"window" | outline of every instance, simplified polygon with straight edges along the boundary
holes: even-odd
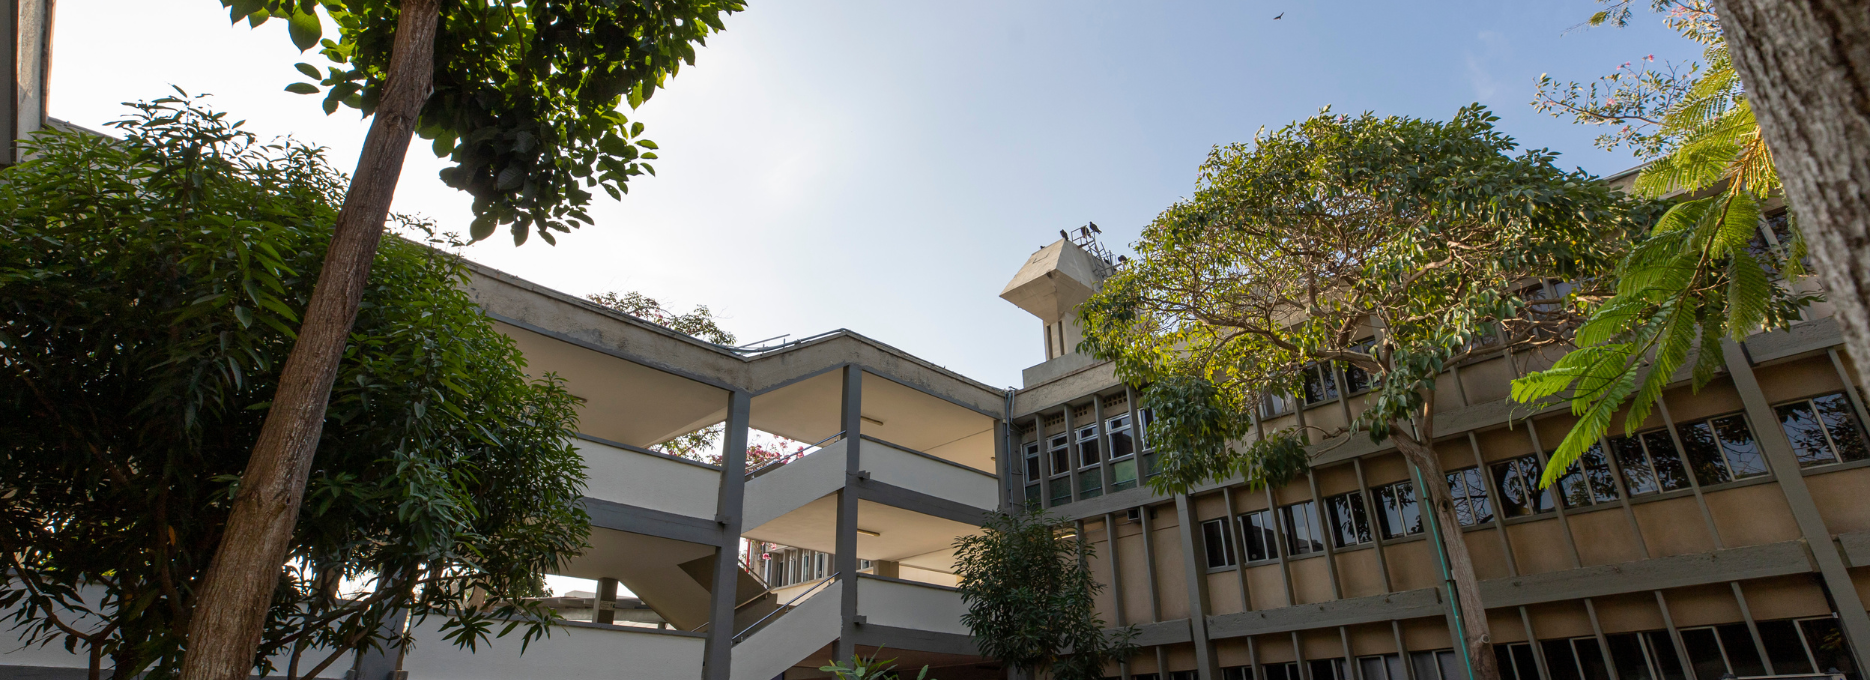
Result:
[[[1847,396],[1840,392],[1782,405],[1776,409],[1780,423],[1789,439],[1802,467],[1860,460],[1870,457],[1857,418]]]
[[[1149,441],[1149,433],[1153,425],[1153,409],[1141,408],[1136,411],[1138,420],[1137,424],[1137,433],[1142,449],[1148,450],[1154,447]]]
[[[1705,486],[1767,474],[1764,459],[1744,416],[1736,414],[1680,425],[1678,429],[1687,455],[1687,459],[1701,485]]]
[[[1263,418],[1270,418],[1292,413],[1295,405],[1294,401],[1290,395],[1280,394],[1267,394],[1262,402],[1261,410]]]
[[[1501,514],[1506,517],[1528,516],[1553,510],[1551,496],[1548,490],[1538,488],[1537,483],[1542,471],[1538,456],[1529,454],[1509,461],[1493,464],[1491,469],[1496,488],[1500,494],[1499,505]]]
[[[1029,482],[1043,478],[1039,453],[1039,445],[1037,441],[1024,444],[1023,457],[1025,477]]]
[[[1202,522],[1201,526],[1207,564],[1210,569],[1227,567],[1236,565],[1231,543],[1231,533],[1227,528],[1225,518]]]
[[[1079,498],[1084,499],[1094,498],[1100,496],[1102,492],[1102,475],[1098,469],[1090,469],[1079,474]]]
[[[1324,550],[1315,503],[1306,501],[1281,508],[1283,521],[1287,536],[1287,555],[1298,556]]]
[[[1343,375],[1345,390],[1347,396],[1360,394],[1374,388],[1374,383],[1369,373],[1364,369],[1354,365],[1347,363],[1343,366]],[[1375,340],[1371,339],[1349,347],[1348,351],[1364,354],[1373,354]]]
[[[1330,364],[1311,364],[1302,368],[1302,392],[1307,406],[1339,398],[1339,394],[1333,369]]]
[[[1401,656],[1396,653],[1361,657],[1357,659],[1363,680],[1409,680]]]
[[[1527,643],[1512,643],[1510,644],[1495,644],[1493,648],[1502,680],[1542,680],[1531,645]]]
[[[1064,474],[1070,471],[1070,462],[1069,439],[1064,433],[1050,438],[1048,446],[1051,468],[1050,472],[1054,475]]]
[[[1353,680],[1343,658],[1311,659],[1307,663],[1311,676],[1311,680]]]
[[[1633,496],[1691,488],[1691,483],[1673,439],[1666,430],[1654,430],[1632,436],[1619,436],[1607,440],[1622,472],[1628,493]]]
[[[1479,468],[1467,468],[1447,473],[1447,478],[1451,494],[1451,498],[1459,524],[1465,527],[1493,521],[1493,513],[1484,479]]]
[[[1412,483],[1407,480],[1380,487],[1376,490],[1379,512],[1378,518],[1383,538],[1390,539],[1421,533],[1424,528]]]
[[[1303,680],[1298,664],[1294,662],[1278,663],[1261,664],[1261,668],[1265,676],[1264,680]]]
[[[1131,418],[1127,413],[1106,420],[1106,429],[1110,444],[1109,458],[1111,462],[1112,482],[1111,488],[1113,492],[1136,487],[1138,482],[1135,454],[1135,443],[1131,430]]]
[[[1069,478],[1061,477],[1054,479],[1050,485],[1051,489],[1049,501],[1049,505],[1054,507],[1072,502],[1072,491]]]
[[[1326,498],[1326,506],[1332,529],[1332,537],[1337,547],[1345,547],[1372,542],[1366,510],[1361,492],[1351,492]]]
[[[1097,425],[1092,425],[1077,429],[1077,445],[1080,468],[1095,466],[1101,463],[1101,452]]]
[[[1233,666],[1231,667],[1223,667],[1221,670],[1222,676],[1222,680],[1255,680],[1252,666]]]
[[[1248,563],[1277,558],[1278,533],[1272,518],[1272,513],[1266,509],[1242,514],[1238,516],[1243,534],[1243,558]]]
[[[1680,632],[1684,647],[1697,680],[1717,680],[1730,673],[1736,676],[1765,676],[1765,668],[1749,631],[1743,622],[1712,627],[1684,628]]]
[[[1190,670],[1188,671],[1171,671],[1169,678],[1172,680],[1198,680],[1199,675],[1197,671]]]
[[[1582,454],[1578,460],[1558,481],[1561,498],[1568,508],[1584,507],[1597,503],[1615,502],[1619,498],[1613,473],[1601,446],[1593,445]],[[1535,484],[1538,478],[1534,476]]]
[[[1416,680],[1465,680],[1468,676],[1464,669],[1462,659],[1452,650],[1410,652],[1410,661],[1415,671]]]

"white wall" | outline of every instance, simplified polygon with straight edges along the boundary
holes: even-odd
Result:
[[[746,482],[743,512],[743,532],[749,532],[791,511],[843,488],[846,442],[841,440]]]
[[[585,496],[693,517],[712,519],[716,512],[716,502],[719,491],[719,471],[658,456],[618,448],[582,439],[574,439],[573,443],[583,458],[589,476]]]
[[[441,617],[431,617],[411,630],[417,642],[404,658],[403,668],[413,680],[507,680],[519,678],[551,678],[555,680],[679,680],[700,679],[706,639],[696,635],[637,628],[564,627],[553,631],[551,637],[532,641],[522,655],[519,629],[507,637],[494,639],[470,653],[443,638]]]
[[[793,609],[779,616],[734,647],[729,680],[769,680],[801,662],[819,662],[803,658],[838,638],[841,626],[842,589],[833,583]],[[807,663],[815,667],[819,663]]]
[[[973,470],[931,459],[874,441],[865,440],[860,447],[860,465],[876,481],[913,490],[987,510],[997,508],[999,496],[996,478]]]
[[[957,591],[948,588],[869,578],[859,578],[859,612],[872,624],[937,632],[971,635],[971,631],[960,620],[966,609]]]

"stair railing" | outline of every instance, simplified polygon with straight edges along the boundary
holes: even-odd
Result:
[[[731,639],[735,643],[740,642],[748,634],[774,617],[794,607],[796,603],[818,591],[826,585],[836,581],[840,574],[834,572],[830,577],[823,579],[816,584],[797,595],[765,616],[744,628]]]

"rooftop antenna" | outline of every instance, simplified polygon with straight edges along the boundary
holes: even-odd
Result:
[[[1109,277],[1115,272],[1116,264],[1120,259],[1115,257],[1097,238],[1101,231],[1094,222],[1088,222],[1085,226],[1075,229],[1076,235],[1068,235],[1066,231],[1061,231],[1062,236],[1092,256],[1095,273],[1100,279]]]

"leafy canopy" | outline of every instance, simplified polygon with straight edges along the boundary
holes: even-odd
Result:
[[[1803,276],[1804,242],[1788,214],[1785,241],[1770,246],[1762,233],[1761,204],[1780,188],[1779,178],[1734,68],[1711,3],[1701,0],[1652,0],[1652,9],[1666,11],[1669,27],[1704,46],[1705,69],[1695,63],[1677,78],[1632,83],[1609,76],[1606,96],[1585,96],[1575,82],[1557,98],[1549,79],[1542,81],[1539,103],[1543,110],[1569,113],[1580,123],[1622,125],[1620,133],[1599,139],[1606,149],[1627,142],[1649,162],[1634,182],[1639,195],[1655,198],[1684,195],[1617,267],[1615,295],[1589,306],[1590,321],[1577,332],[1576,349],[1547,370],[1514,381],[1513,399],[1533,405],[1565,399],[1578,420],[1549,461],[1540,483],[1549,486],[1609,431],[1616,412],[1626,404],[1625,431],[1639,427],[1678,372],[1693,357],[1692,386],[1697,390],[1712,380],[1725,364],[1721,338],[1740,340],[1760,330],[1787,327],[1799,320],[1801,308],[1820,298],[1772,280]],[[1625,25],[1631,16],[1630,0],[1621,0],[1592,18],[1592,24]]]
[[[0,585],[0,602],[35,643],[54,642],[113,661],[119,675],[175,676],[201,579],[222,536],[234,493],[319,270],[346,179],[326,165],[322,150],[289,141],[268,144],[186,98],[167,98],[137,105],[133,117],[115,124],[125,140],[50,131],[38,136],[32,159],[0,172],[0,476],[0,558],[16,577]],[[585,473],[567,438],[575,427],[575,400],[555,379],[528,380],[521,355],[462,291],[467,272],[456,256],[395,237],[381,247],[336,383],[287,563],[281,566],[256,665],[278,652],[301,676],[355,648],[389,643],[379,625],[392,612],[444,616],[453,641],[465,645],[524,626],[527,640],[544,633],[555,615],[525,597],[536,594],[540,575],[584,547],[588,521],[577,507]]]
[[[1143,402],[1158,412],[1160,474],[1150,480],[1159,491],[1183,491],[1205,481],[1241,474],[1249,483],[1279,485],[1304,470],[1304,444],[1313,436],[1340,433],[1291,430],[1267,433],[1242,452],[1233,445],[1256,430],[1253,414],[1264,396],[1299,394],[1308,365],[1336,365],[1360,374],[1372,393],[1353,426],[1379,441],[1398,434],[1431,407],[1436,374],[1469,357],[1559,342],[1580,297],[1598,294],[1590,282],[1608,270],[1634,227],[1627,201],[1583,172],[1559,170],[1553,153],[1538,148],[1517,153],[1514,141],[1494,128],[1496,117],[1477,104],[1459,110],[1451,121],[1322,113],[1243,143],[1216,148],[1201,167],[1194,196],[1171,205],[1146,228],[1133,256],[1080,310],[1088,351],[1114,362],[1119,377],[1144,389]],[[1548,294],[1541,281],[1585,281],[1565,295]]]
[[[968,609],[961,619],[968,625],[984,656],[995,658],[1034,677],[1046,672],[1055,680],[1096,680],[1105,676],[1105,668],[1132,655],[1135,627],[1126,627],[1106,636],[1103,621],[1096,615],[1095,596],[1103,587],[1089,571],[1093,550],[1083,536],[1061,536],[1066,527],[1051,516],[1036,511],[1016,514],[994,513],[979,534],[956,539],[956,569],[961,597]]]
[[[586,210],[596,186],[618,199],[632,176],[653,172],[656,144],[618,108],[643,104],[685,63],[693,65],[696,47],[712,32],[724,30],[723,16],[745,8],[742,0],[442,0],[435,50],[433,89],[419,117],[417,132],[453,164],[440,173],[444,183],[474,196],[473,239],[490,237],[497,225],[507,224],[517,244],[534,231],[551,243],[554,234],[592,221]],[[324,93],[323,109],[330,114],[342,105],[372,113],[384,87],[400,5],[396,0],[222,0],[234,22],[244,19],[256,26],[272,18],[286,19],[292,41],[301,51],[318,48],[333,66],[296,65],[313,82],[296,82],[285,89],[302,94]],[[337,39],[325,38],[319,8],[336,28]]]

